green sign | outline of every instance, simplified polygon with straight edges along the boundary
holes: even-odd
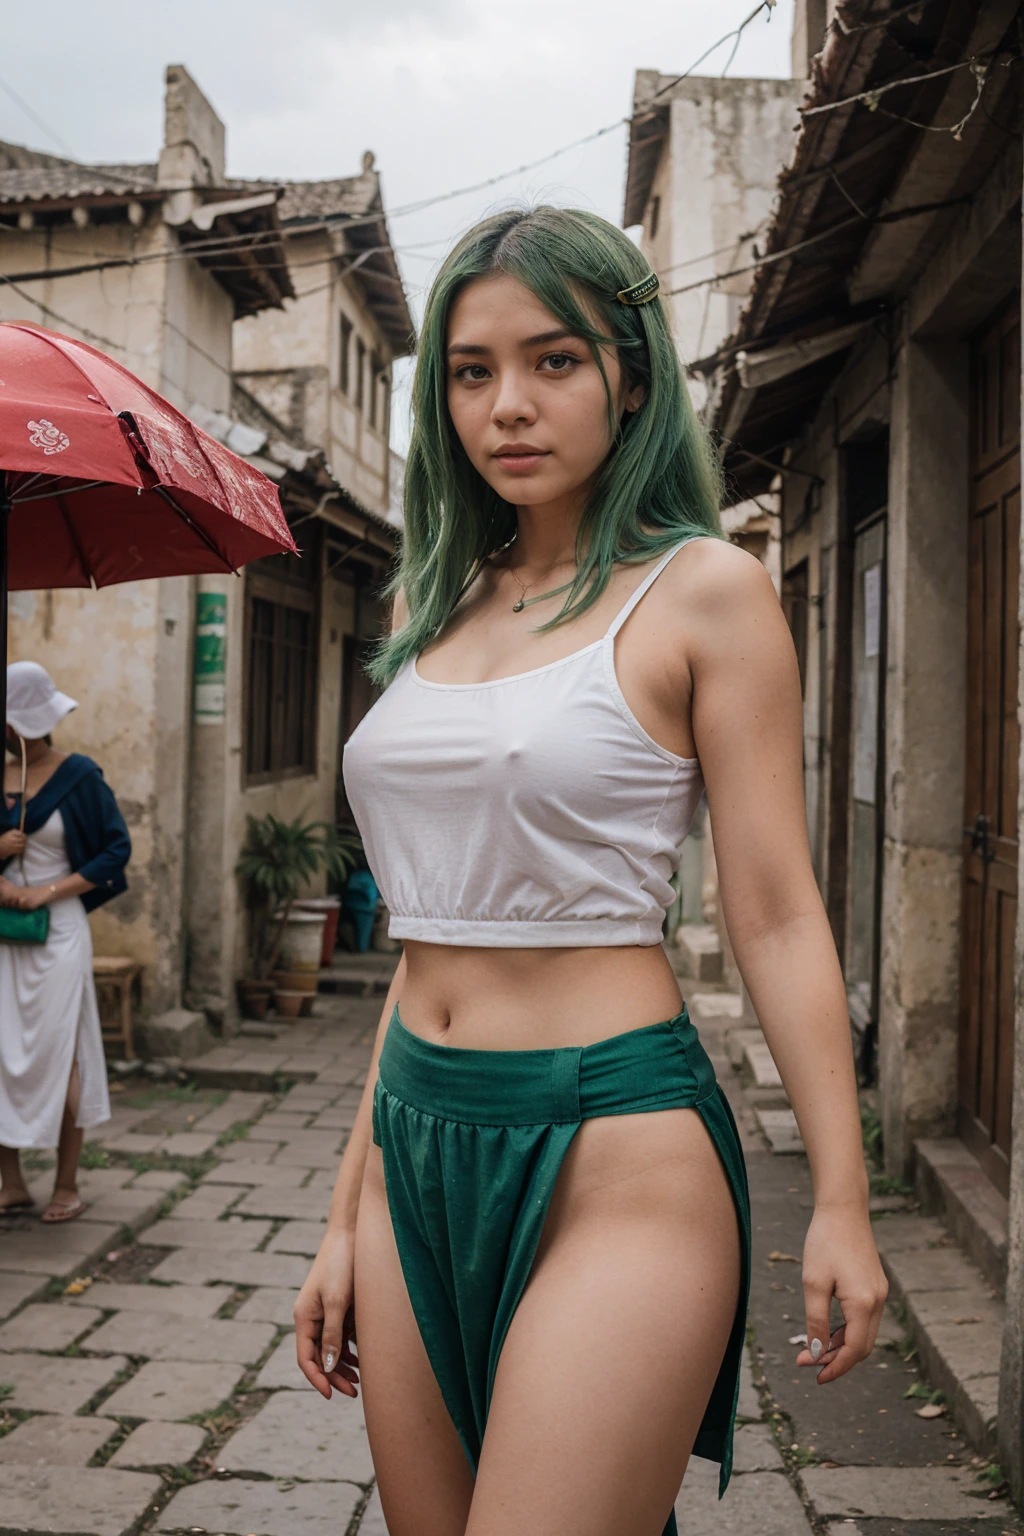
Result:
[[[197,724],[222,724],[225,717],[226,642],[227,597],[219,594],[199,592],[197,596],[194,668],[194,719]]]

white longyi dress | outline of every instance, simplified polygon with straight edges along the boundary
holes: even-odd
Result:
[[[57,1146],[72,1067],[77,1056],[81,1081],[77,1125],[85,1130],[111,1118],[106,1071],[92,969],[92,942],[88,918],[79,896],[51,903],[49,934],[44,945],[14,945],[0,942],[0,1146],[24,1149],[49,1149]],[[14,884],[40,885],[55,882],[72,873],[66,850],[62,814],[57,808],[43,825],[29,836],[24,856],[24,878],[19,859],[9,861],[3,875]]]

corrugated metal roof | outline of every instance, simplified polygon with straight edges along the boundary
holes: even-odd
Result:
[[[781,258],[760,266],[734,335],[722,347],[711,426],[729,439],[724,463],[733,494],[741,498],[767,486],[774,469],[747,456],[757,455],[778,467],[782,448],[797,436],[818,408],[824,392],[846,363],[845,351],[746,393],[731,358],[737,350],[809,335],[841,325],[871,309],[880,310],[900,292],[877,295],[870,305],[851,306],[848,286],[871,236],[888,220],[901,221],[906,211],[892,200],[925,133],[910,121],[933,123],[956,74],[888,90],[877,113],[858,103],[804,118],[792,162],[780,175],[778,198],[762,255]],[[979,9],[967,0],[923,0],[920,10],[886,19],[887,3],[877,0],[866,8],[840,7],[841,27],[833,21],[822,53],[815,58],[812,88],[804,107],[824,106],[906,77],[924,75],[964,58],[979,21]],[[995,155],[1005,140],[978,112],[964,135],[976,186],[982,161]],[[912,247],[924,258],[946,231],[956,209],[951,206],[914,218]],[[934,206],[934,195],[911,197],[911,205]],[[804,247],[789,258],[783,254],[795,245]]]

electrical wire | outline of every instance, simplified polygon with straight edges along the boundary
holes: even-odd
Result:
[[[74,161],[75,154],[53,129],[49,127],[27,102],[25,102],[9,83],[4,78],[0,76],[0,87],[8,96],[26,115],[39,128]]]

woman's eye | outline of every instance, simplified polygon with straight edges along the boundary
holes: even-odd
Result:
[[[462,365],[462,366],[455,370],[455,378],[470,382],[478,382],[487,377],[487,370],[483,365],[473,364]]]
[[[572,367],[577,364],[578,360],[573,354],[563,353],[554,353],[546,356],[542,361],[551,365],[550,371],[559,372],[566,372],[571,371]]]

